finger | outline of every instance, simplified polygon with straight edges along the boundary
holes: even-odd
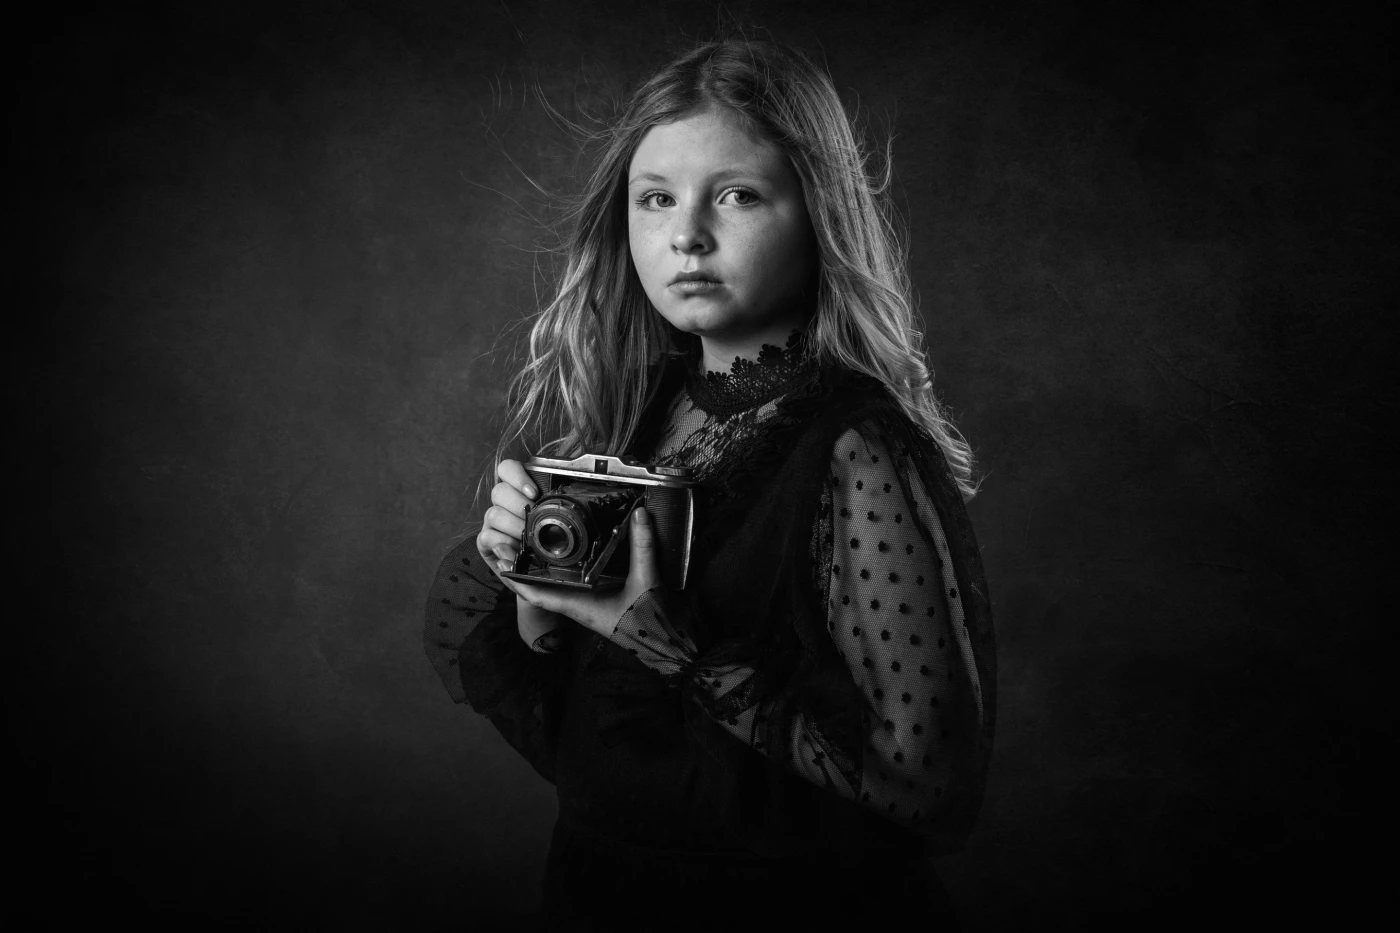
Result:
[[[488,526],[495,531],[511,538],[513,544],[518,545],[524,532],[525,524],[523,518],[500,506],[494,505],[485,512],[485,519]]]
[[[519,539],[510,536],[488,525],[478,535],[478,550],[482,552],[483,556],[491,554],[502,556],[499,552],[502,547],[517,548],[520,544]]]
[[[501,575],[511,571],[515,568],[515,559],[513,556],[508,558],[497,558],[494,555],[486,560],[503,584],[510,586],[511,581]]]
[[[629,570],[629,578],[643,589],[649,589],[659,583],[659,573],[655,541],[655,531],[648,512],[644,507],[638,507],[633,514],[630,529],[631,540]]]
[[[519,541],[493,529],[485,529],[478,537],[478,551],[489,563],[498,560],[508,560],[513,562],[518,554]]]
[[[482,560],[493,568],[497,559],[493,546],[499,534],[488,527],[483,527],[476,537],[476,548]]]
[[[497,467],[497,476],[498,480],[508,483],[530,499],[537,496],[538,492],[522,464],[514,460],[502,460]]]
[[[495,485],[491,492],[491,501],[494,505],[505,509],[512,514],[522,519],[524,519],[525,509],[530,503],[530,499],[509,483],[502,482]]]

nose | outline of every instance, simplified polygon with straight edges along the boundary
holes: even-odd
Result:
[[[713,238],[702,207],[697,206],[676,211],[671,240],[673,250],[681,254],[705,254],[714,248]]]

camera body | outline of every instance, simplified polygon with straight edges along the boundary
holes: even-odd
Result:
[[[524,466],[540,495],[527,506],[520,551],[512,568],[501,576],[526,583],[596,591],[617,590],[625,584],[630,562],[630,533],[628,525],[636,508],[644,505],[651,519],[662,582],[671,590],[685,589],[689,566],[695,512],[693,472],[688,468],[656,467],[625,457],[586,454],[570,460],[532,457]]]

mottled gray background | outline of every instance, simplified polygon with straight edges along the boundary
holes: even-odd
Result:
[[[10,448],[19,508],[40,518],[22,553],[10,640],[7,721],[24,788],[10,799],[29,871],[10,906],[51,916],[175,917],[207,925],[316,919],[330,929],[504,928],[531,915],[556,808],[552,790],[470,709],[452,705],[421,651],[421,612],[432,571],[463,526],[498,427],[512,323],[534,300],[547,197],[575,191],[575,150],[526,87],[535,84],[566,117],[594,112],[726,17],[816,52],[877,132],[894,130],[895,181],[938,382],[988,477],[972,508],[1001,633],[1000,729],[984,814],[966,852],[941,864],[969,930],[1022,929],[1028,920],[1127,910],[1197,922],[1238,910],[1255,919],[1356,904],[1381,870],[1356,843],[1389,836],[1388,780],[1377,759],[1394,730],[1381,678],[1388,558],[1393,293],[1382,274],[1395,260],[1387,21],[1333,3],[1291,17],[1272,4],[1171,4],[1149,14],[1118,5],[879,3],[377,2],[188,5],[200,12],[50,14],[30,33],[11,33],[9,212],[19,299],[9,312],[16,424],[38,440]]]

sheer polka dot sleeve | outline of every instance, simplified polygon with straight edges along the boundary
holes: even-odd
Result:
[[[863,804],[905,825],[918,826],[938,818],[941,802],[980,725],[976,667],[963,619],[952,561],[936,509],[914,470],[900,470],[887,443],[852,429],[839,439],[832,459],[832,556],[828,608],[828,631],[867,700],[866,739],[858,800]]]
[[[839,439],[830,468],[830,511],[824,510],[817,536],[830,528],[830,564],[825,577],[828,596],[827,630],[866,701],[863,716],[865,738],[860,760],[854,761],[799,712],[785,756],[793,772],[904,825],[918,828],[936,820],[981,720],[975,663],[963,621],[951,559],[937,512],[913,469],[901,470],[885,442],[852,429]],[[664,589],[645,593],[621,619],[612,639],[664,677],[691,681],[705,711],[730,732],[764,753],[770,704],[752,692],[753,669],[745,666],[697,667],[696,648]]]

